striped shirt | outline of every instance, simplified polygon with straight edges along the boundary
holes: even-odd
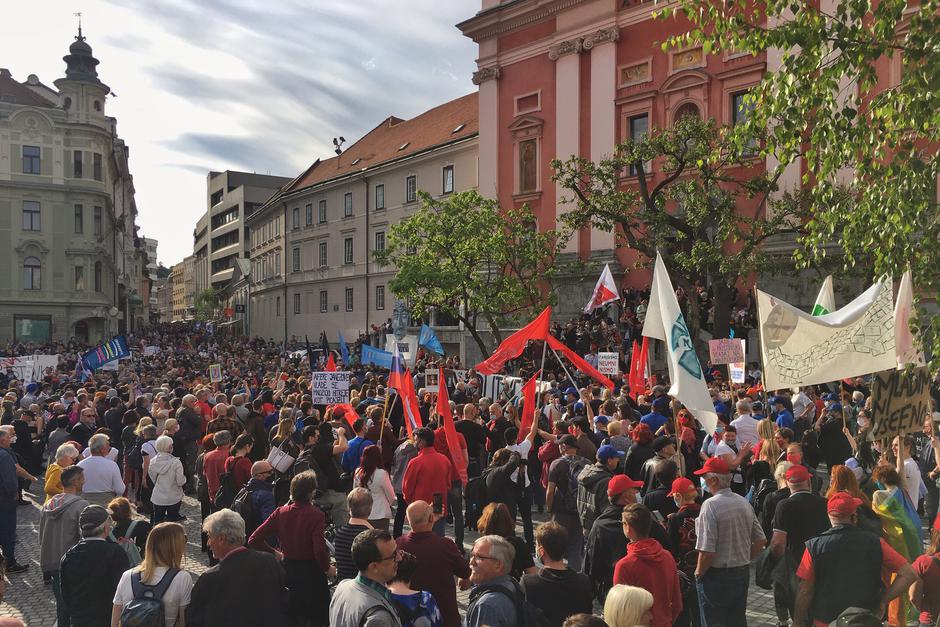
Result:
[[[337,576],[339,580],[355,578],[359,571],[353,560],[351,552],[351,548],[353,541],[360,533],[369,529],[369,527],[362,525],[353,525],[347,524],[335,529],[334,540],[335,557],[337,572]]]
[[[716,554],[711,567],[726,568],[743,566],[750,564],[752,543],[766,538],[751,506],[746,499],[726,488],[720,491],[702,504],[701,511],[695,523],[697,537],[695,549]]]

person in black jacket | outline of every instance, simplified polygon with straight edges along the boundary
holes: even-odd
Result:
[[[110,624],[115,592],[121,576],[130,566],[127,554],[119,545],[106,539],[111,529],[111,521],[108,510],[98,505],[89,505],[83,509],[79,517],[79,526],[83,539],[65,553],[60,565],[60,581],[63,603],[71,621],[71,627],[97,627]]]
[[[193,627],[224,625],[238,625],[242,627],[284,627],[288,624],[282,608],[286,607],[284,570],[273,555],[245,548],[245,525],[241,515],[227,509],[223,509],[207,517],[202,525],[213,553],[221,561],[205,572],[194,584],[186,616],[188,626]]]
[[[522,575],[521,583],[526,599],[535,606],[541,609],[549,625],[560,627],[569,616],[580,613],[591,613],[593,606],[593,594],[590,580],[586,575],[573,571],[566,566],[564,559],[567,549],[567,530],[561,525],[553,521],[540,524],[535,533],[537,554],[543,566],[538,573]]]
[[[486,494],[489,502],[497,502],[506,504],[514,520],[515,518],[519,502],[520,492],[519,486],[512,479],[512,475],[519,467],[521,463],[521,455],[506,448],[502,448],[495,453],[491,464],[483,473],[486,485]]]

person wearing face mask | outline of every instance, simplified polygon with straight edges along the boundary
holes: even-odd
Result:
[[[739,445],[736,440],[737,435],[735,427],[728,425],[724,431],[721,443],[717,446],[715,456],[723,460],[731,471],[732,479],[731,488],[733,492],[742,496],[747,493],[747,484],[745,480],[745,467],[749,460],[751,451],[751,444],[747,442]]]
[[[691,579],[694,575],[697,558],[697,554],[695,550],[696,537],[695,522],[702,506],[697,502],[699,495],[695,485],[691,480],[685,477],[679,477],[672,482],[668,496],[672,498],[678,511],[668,517],[668,533],[673,555],[679,569]]]

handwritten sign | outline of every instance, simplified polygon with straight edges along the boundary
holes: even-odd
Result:
[[[619,354],[614,352],[598,352],[597,357],[597,370],[603,374],[612,375],[618,374],[619,370]]]
[[[220,364],[211,364],[209,367],[209,374],[210,382],[215,383],[220,383],[222,380],[222,369]]]
[[[732,383],[745,383],[745,365],[743,361],[739,363],[734,363],[728,364],[729,367],[730,379]]]
[[[350,373],[346,371],[313,371],[311,375],[311,392],[313,404],[318,405],[340,404],[349,402],[349,379]]]
[[[922,427],[925,416],[931,411],[930,376],[928,369],[924,366],[914,369],[909,375],[905,371],[891,370],[880,372],[875,375],[872,390],[872,429],[869,435],[869,440],[874,440],[919,431]]]
[[[714,365],[736,363],[744,362],[745,360],[743,340],[735,339],[725,338],[723,339],[714,339],[708,341],[710,357],[710,362]]]

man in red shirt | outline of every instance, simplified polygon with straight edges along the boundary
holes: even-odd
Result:
[[[654,601],[651,611],[651,627],[671,627],[682,611],[682,600],[676,563],[671,554],[662,547],[658,541],[649,537],[652,524],[652,514],[643,504],[632,503],[624,507],[622,518],[624,534],[630,541],[627,547],[627,555],[617,562],[614,571],[614,584],[625,584],[643,588],[652,594]]]
[[[439,535],[444,536],[448,492],[455,477],[450,459],[435,450],[435,436],[433,431],[423,426],[414,432],[415,442],[418,453],[407,465],[403,479],[403,495],[406,502],[411,503],[420,500],[434,504],[435,494],[442,505],[441,518],[434,524],[433,531]]]
[[[203,460],[203,470],[207,483],[209,499],[213,506],[213,512],[215,509],[214,504],[216,492],[218,491],[220,484],[220,477],[224,470],[225,463],[230,454],[230,448],[232,441],[232,435],[226,430],[213,433],[213,443],[217,446],[214,450],[205,454]]]

